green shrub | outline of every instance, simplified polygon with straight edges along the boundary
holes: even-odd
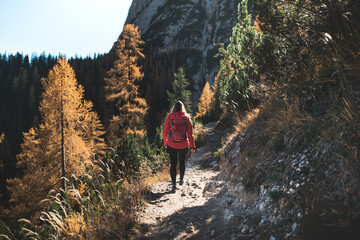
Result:
[[[214,151],[214,157],[220,159],[221,156],[223,151],[224,147],[219,148],[215,153]]]
[[[281,192],[276,190],[272,190],[268,192],[269,197],[274,201],[278,201],[281,197]]]
[[[246,156],[249,157],[255,157],[257,155],[257,151],[255,150],[254,150],[247,148],[245,151]]]

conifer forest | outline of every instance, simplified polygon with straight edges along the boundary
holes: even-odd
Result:
[[[169,180],[169,156],[163,145],[162,132],[163,125],[175,102],[181,100],[191,117],[197,150],[207,145],[207,127],[212,123],[226,132],[217,143],[222,146],[208,155],[219,164],[219,176],[215,179],[226,183],[217,197],[229,196],[231,183],[241,184],[242,195],[234,195],[228,206],[249,196],[261,196],[271,209],[279,209],[278,214],[263,220],[268,213],[264,209],[260,215],[254,210],[245,209],[240,218],[232,217],[227,226],[233,237],[222,235],[216,231],[185,231],[184,235],[168,235],[168,239],[359,239],[360,205],[360,0],[242,0],[234,10],[238,16],[227,41],[214,43],[215,52],[212,57],[216,71],[215,78],[195,83],[194,71],[178,51],[155,49],[154,39],[143,36],[138,26],[130,22],[120,30],[118,39],[108,53],[83,58],[45,55],[0,54],[0,239],[157,239],[137,236],[134,231],[139,228],[140,214],[148,203],[152,184]],[[252,227],[250,233],[243,227],[237,232],[240,224]],[[190,36],[196,32],[194,26],[188,28]],[[200,86],[200,94],[196,93],[196,86]],[[178,1],[185,5],[192,1]]]

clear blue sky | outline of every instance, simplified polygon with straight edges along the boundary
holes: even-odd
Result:
[[[132,0],[0,0],[0,53],[14,53],[19,52],[25,54],[31,55],[35,52],[39,56],[42,52],[53,55],[65,54],[67,58],[77,55],[84,57],[90,55],[91,57],[96,53],[104,53],[109,51],[121,32]]]

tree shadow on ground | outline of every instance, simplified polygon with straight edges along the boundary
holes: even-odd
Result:
[[[231,239],[231,233],[228,229],[224,228],[225,225],[223,221],[221,207],[215,199],[210,199],[205,205],[188,208],[185,208],[163,219],[159,219],[157,224],[155,226],[145,225],[140,225],[140,231],[145,234],[136,238],[144,240],[147,239],[165,240],[174,239],[216,239]],[[149,229],[152,229],[153,233],[148,233]]]
[[[218,129],[210,132],[207,137],[206,141],[206,145],[200,147],[196,153],[192,158],[195,160],[191,159],[190,158],[187,162],[187,167],[194,167],[201,170],[210,169],[215,167],[211,165],[215,160],[218,164],[219,159],[214,156],[214,152],[216,152],[221,146],[221,139],[224,135],[226,130],[222,129]]]
[[[164,192],[157,192],[149,191],[147,194],[146,199],[148,203],[152,204],[156,204],[160,202],[163,202],[169,200],[169,199],[164,200],[160,200],[159,202],[159,198],[160,199],[165,195],[173,193],[170,189]],[[169,186],[171,186],[170,184],[169,182]]]

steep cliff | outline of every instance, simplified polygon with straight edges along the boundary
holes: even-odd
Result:
[[[232,32],[232,27],[236,24],[237,18],[237,8],[238,4],[241,0],[176,0],[133,0],[132,4],[129,11],[126,24],[132,23],[139,27],[143,38],[146,42],[146,46],[151,46],[152,52],[147,48],[145,54],[150,55],[166,53],[170,54],[172,59],[167,59],[175,63],[176,67],[181,66],[185,68],[187,76],[192,83],[194,92],[193,96],[194,100],[198,99],[205,82],[213,83],[218,67],[218,60],[213,57],[217,53],[217,49],[213,44],[221,42],[227,43]]]

